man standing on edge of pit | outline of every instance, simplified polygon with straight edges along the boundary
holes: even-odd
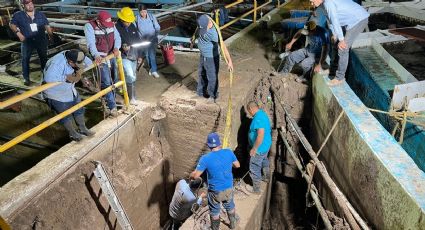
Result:
[[[10,28],[17,36],[22,43],[21,48],[22,72],[24,80],[24,84],[28,87],[31,83],[30,78],[30,60],[33,49],[36,49],[40,60],[41,69],[44,70],[47,60],[48,40],[45,33],[47,31],[51,41],[53,37],[53,32],[45,15],[41,12],[35,10],[32,0],[21,0],[21,4],[23,5],[24,11],[19,11],[14,14],[10,23]]]
[[[205,90],[208,95],[208,102],[215,102],[218,97],[218,91],[219,83],[218,85],[219,62],[220,62],[219,47],[220,44],[218,32],[214,26],[211,18],[204,14],[199,17],[197,21],[199,34],[198,41],[198,47],[200,51],[200,60],[198,68],[198,76],[197,95],[200,97],[204,97]],[[224,55],[228,61],[228,67],[229,71],[233,71],[233,67],[232,60],[226,46],[223,44]]]

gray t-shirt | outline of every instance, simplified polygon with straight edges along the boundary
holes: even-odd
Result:
[[[169,213],[171,217],[178,220],[183,221],[188,218],[192,214],[191,209],[192,205],[197,202],[197,200],[195,196],[191,190],[188,183],[183,179],[176,184],[176,186],[175,190],[169,209]],[[200,204],[202,199],[200,197],[198,200],[198,204]]]

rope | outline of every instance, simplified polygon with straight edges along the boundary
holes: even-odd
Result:
[[[231,97],[232,91],[233,75],[233,71],[232,69],[229,73],[229,93],[227,105],[226,121],[225,126],[223,141],[223,148],[225,148],[229,147],[229,139],[231,132],[231,126],[232,120],[231,122],[232,106],[232,95]],[[227,64],[228,64],[228,60],[227,59],[223,48],[225,44],[224,43],[219,26],[214,22],[211,17],[208,16],[209,18],[212,22],[214,26],[217,31],[219,37],[220,47],[221,53],[226,63]]]
[[[420,126],[425,127],[425,123],[420,122],[411,120],[408,119],[415,118],[425,118],[425,115],[419,114],[415,112],[410,112],[406,110],[398,112],[396,111],[385,111],[376,109],[368,108],[366,108],[370,111],[379,113],[386,114],[391,117],[398,121],[393,129],[391,134],[395,137],[396,132],[401,124],[401,129],[400,133],[399,144],[402,144],[404,139],[405,129],[407,122]]]
[[[334,123],[331,128],[325,139],[322,143],[319,149],[316,153],[316,155],[318,158],[320,154],[324,147],[328,141],[331,135],[335,129],[337,125],[342,117],[344,113],[344,110],[342,110]],[[308,203],[307,200],[309,196],[312,182],[314,177],[314,173],[316,168],[316,163],[313,163],[313,167],[312,172],[310,176],[310,180],[309,180],[307,189],[306,198],[306,203]]]

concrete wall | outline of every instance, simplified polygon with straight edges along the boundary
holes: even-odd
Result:
[[[377,48],[371,49],[371,51],[377,58],[376,60],[372,60],[358,50],[354,50],[351,55],[352,59],[350,66],[350,71],[348,81],[350,85],[366,106],[385,111],[389,111],[391,106],[391,97],[388,91],[394,89],[394,81],[391,81],[392,78],[401,79],[396,82],[402,81],[399,84],[417,81],[411,74],[403,74],[403,70],[407,72],[402,66],[393,64],[394,60],[381,46],[381,49]],[[418,166],[421,170],[425,171],[425,133],[424,128],[408,123],[405,130],[404,140],[402,146]],[[391,132],[395,125],[394,119],[385,114],[376,114],[376,116],[384,127],[390,132]],[[383,73],[375,65],[383,66],[384,69],[399,69],[397,72],[385,70],[387,72]],[[385,83],[378,83],[374,80],[378,78],[383,75]],[[379,43],[374,46],[380,47]],[[387,62],[390,68],[386,67]],[[380,59],[382,56],[385,58]]]
[[[342,109],[345,113],[330,138],[321,155],[322,160],[326,163],[327,169],[338,185],[356,209],[358,209],[374,228],[383,229],[425,229],[425,173],[419,169],[410,157],[370,113],[346,83],[330,88],[327,84],[328,78],[316,74],[313,81],[313,136],[317,150]]]
[[[107,119],[95,127],[96,135],[81,142],[68,144],[7,184],[0,189],[0,215],[10,223],[13,229],[98,229],[113,228],[118,225],[115,216],[97,182],[92,173],[95,167],[92,161],[102,161],[122,203],[135,229],[157,229],[168,217],[168,203],[173,192],[172,178],[170,172],[169,149],[166,141],[161,134],[161,126],[159,122],[153,122],[151,118],[151,109],[143,105],[134,117],[122,115],[115,119]]]

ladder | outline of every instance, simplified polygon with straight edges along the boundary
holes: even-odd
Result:
[[[109,178],[105,171],[101,162],[97,161],[95,161],[96,168],[93,172],[99,183],[102,190],[105,194],[108,201],[117,218],[118,222],[123,230],[133,230],[133,228],[126,213],[125,212],[120,201],[117,196],[115,191],[111,183],[110,182]]]

